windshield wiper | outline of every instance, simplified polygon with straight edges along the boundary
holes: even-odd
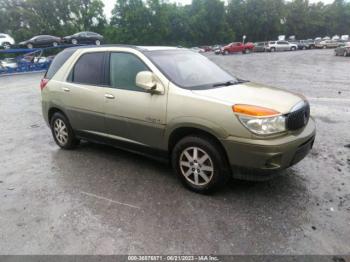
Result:
[[[227,86],[234,85],[235,85],[247,82],[249,81],[239,79],[235,81],[230,81],[214,84],[213,87]]]

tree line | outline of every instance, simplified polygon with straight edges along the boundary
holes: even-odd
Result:
[[[295,35],[298,39],[346,34],[350,34],[350,2],[343,0],[334,0],[332,4],[316,3],[311,3],[307,0],[230,0],[226,2],[219,0],[193,0],[191,5],[178,5],[166,0],[116,0],[111,19],[107,19],[104,13],[104,3],[100,0],[0,0],[0,31],[11,34],[18,42],[39,34],[50,34],[60,36],[68,35],[80,31],[93,31],[104,35],[106,43],[140,44],[145,45],[180,45],[187,46],[221,44],[236,41],[241,41],[243,35],[247,36],[247,41],[255,41],[274,40],[279,35]]]

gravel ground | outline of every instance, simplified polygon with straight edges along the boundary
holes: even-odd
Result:
[[[350,58],[335,57],[330,49],[292,52],[221,56],[207,55],[213,61],[242,78],[303,93],[311,101],[312,113],[317,123],[317,136],[313,151],[300,163],[285,171],[283,175],[267,182],[260,183],[232,181],[218,193],[208,196],[192,193],[182,187],[173,175],[169,167],[143,157],[105,146],[86,143],[74,151],[62,151],[56,146],[41,114],[39,83],[42,74],[34,74],[0,77],[0,254],[202,254],[350,254],[350,76]]]

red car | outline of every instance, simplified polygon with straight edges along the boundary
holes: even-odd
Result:
[[[222,48],[222,54],[225,55],[232,53],[241,52],[245,54],[250,52],[253,50],[254,46],[254,44],[249,42],[245,44],[244,44],[240,42],[234,42],[227,45]]]

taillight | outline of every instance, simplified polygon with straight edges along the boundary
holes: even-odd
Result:
[[[40,83],[40,87],[41,91],[45,88],[49,80],[50,79],[47,79],[43,78]]]

